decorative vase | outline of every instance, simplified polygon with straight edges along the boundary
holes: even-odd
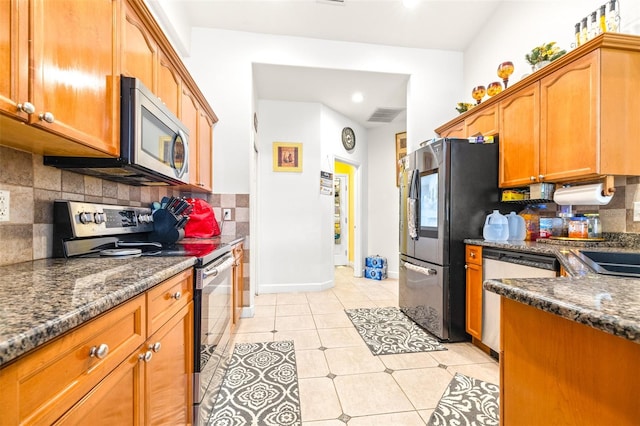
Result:
[[[534,72],[540,69],[549,64],[550,64],[550,61],[548,60],[544,60],[532,65],[532,71]]]

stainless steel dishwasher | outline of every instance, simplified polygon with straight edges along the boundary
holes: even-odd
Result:
[[[483,280],[490,279],[519,278],[556,277],[559,271],[559,263],[554,256],[539,254],[518,252],[507,250],[494,249],[484,247],[483,252]],[[500,296],[496,294],[483,289],[482,342],[499,354],[500,330]]]

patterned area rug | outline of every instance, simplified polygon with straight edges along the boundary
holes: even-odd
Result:
[[[447,426],[451,425],[470,426],[499,426],[499,386],[457,373],[448,386],[429,420],[426,426]]]
[[[215,426],[266,425],[264,426],[301,425],[301,418],[294,346],[292,341],[279,341],[275,342],[236,344],[231,360],[211,415],[207,425]]]
[[[383,355],[405,353],[423,352],[447,350],[437,339],[422,329],[397,308],[393,307],[369,308],[347,309],[346,313],[369,348],[374,355]]]

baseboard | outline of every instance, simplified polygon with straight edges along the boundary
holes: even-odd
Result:
[[[305,292],[316,292],[326,290],[334,287],[334,280],[330,280],[322,283],[311,283],[289,284],[263,284],[259,285],[258,294],[286,293]]]
[[[255,306],[251,306],[247,307],[243,307],[240,316],[242,318],[250,318],[254,317],[255,313]]]

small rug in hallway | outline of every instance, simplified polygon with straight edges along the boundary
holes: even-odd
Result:
[[[436,351],[447,350],[436,338],[429,334],[407,317],[400,309],[393,307],[369,308],[346,309],[346,313],[369,348],[374,355],[381,355]]]
[[[457,373],[448,386],[429,420],[426,426],[447,426],[451,425],[472,426],[499,426],[499,386]]]
[[[235,347],[208,425],[212,426],[269,425],[277,426],[284,425],[301,425],[301,416],[294,346],[293,341],[278,341],[261,343],[238,343]]]

